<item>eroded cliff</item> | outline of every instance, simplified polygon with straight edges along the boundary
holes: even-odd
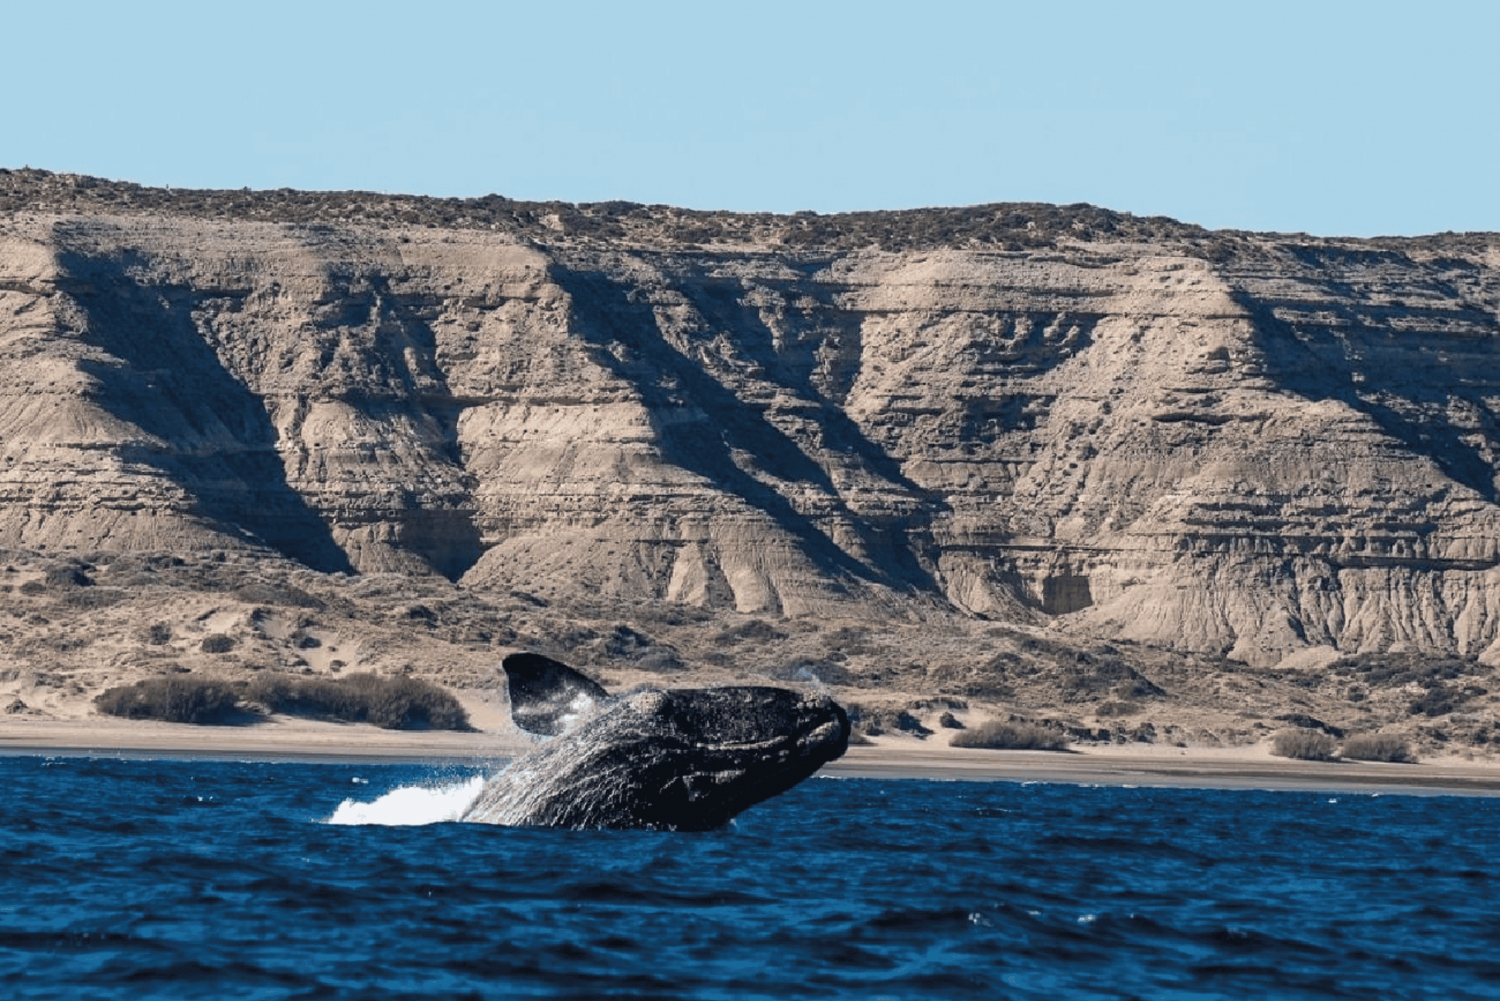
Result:
[[[767,617],[986,617],[1090,640],[1117,638],[1268,666],[1395,648],[1500,659],[1500,356],[1500,236],[1367,241],[1220,233],[1078,207],[1005,206],[837,217],[729,216],[641,206],[556,206],[288,193],[168,193],[33,172],[0,174],[0,547],[32,552],[240,550],[285,556],[319,572],[438,573],[477,593],[656,601]]]

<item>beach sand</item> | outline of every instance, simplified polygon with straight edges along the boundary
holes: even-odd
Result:
[[[1218,748],[1153,745],[1085,745],[1069,752],[962,750],[933,741],[890,738],[851,747],[845,757],[825,767],[822,774],[836,777],[1028,782],[1233,789],[1266,789],[1433,794],[1500,795],[1500,762],[1488,757],[1428,759],[1418,764],[1296,761],[1272,756],[1262,747]],[[25,719],[0,722],[0,754],[130,757],[178,757],[286,761],[373,762],[478,762],[507,760],[535,746],[531,739],[513,730],[461,733],[445,731],[387,731],[364,725],[326,723],[284,718],[248,726],[212,727],[97,718],[67,720]]]
[[[279,717],[267,722],[238,726],[201,726],[97,717],[71,720],[41,719],[0,722],[0,754],[144,757],[182,757],[259,760],[367,762],[390,761],[477,761],[509,759],[535,746],[517,731],[475,732],[384,730],[369,725],[329,723]]]
[[[1205,748],[1134,745],[1087,746],[1068,752],[1026,751],[995,751],[902,745],[898,746],[852,746],[844,758],[824,768],[824,774],[852,777],[911,778],[942,780],[992,780],[1122,786],[1421,794],[1500,795],[1500,764],[1487,759],[1440,758],[1416,764],[1394,764],[1349,761],[1313,762],[1274,757],[1261,747]]]

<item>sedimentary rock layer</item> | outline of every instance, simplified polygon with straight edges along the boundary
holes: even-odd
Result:
[[[540,207],[493,200],[446,209],[376,197],[187,193],[181,206],[161,192],[18,171],[0,181],[0,546],[45,551],[208,548],[271,549],[325,572],[435,571],[476,589],[598,594],[794,616],[857,609],[900,615],[939,607],[1271,663],[1293,654],[1412,647],[1475,655],[1500,653],[1500,430],[1500,237],[1367,241],[1207,232],[1085,208],[1014,207],[823,218],[699,215],[658,207]]]

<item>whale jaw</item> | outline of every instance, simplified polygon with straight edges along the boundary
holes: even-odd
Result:
[[[745,809],[789,789],[844,753],[850,736],[847,713],[831,699],[765,686],[643,692],[619,699],[542,748],[515,761],[488,785],[463,819],[508,825],[694,831],[718,829]]]

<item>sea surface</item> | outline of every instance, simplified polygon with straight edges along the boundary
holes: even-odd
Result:
[[[1490,999],[1500,996],[1500,801],[1494,799],[816,778],[707,835],[504,828],[451,822],[479,789],[479,768],[15,757],[0,761],[0,997],[12,999],[235,998],[541,998],[1182,999],[1237,998]]]

